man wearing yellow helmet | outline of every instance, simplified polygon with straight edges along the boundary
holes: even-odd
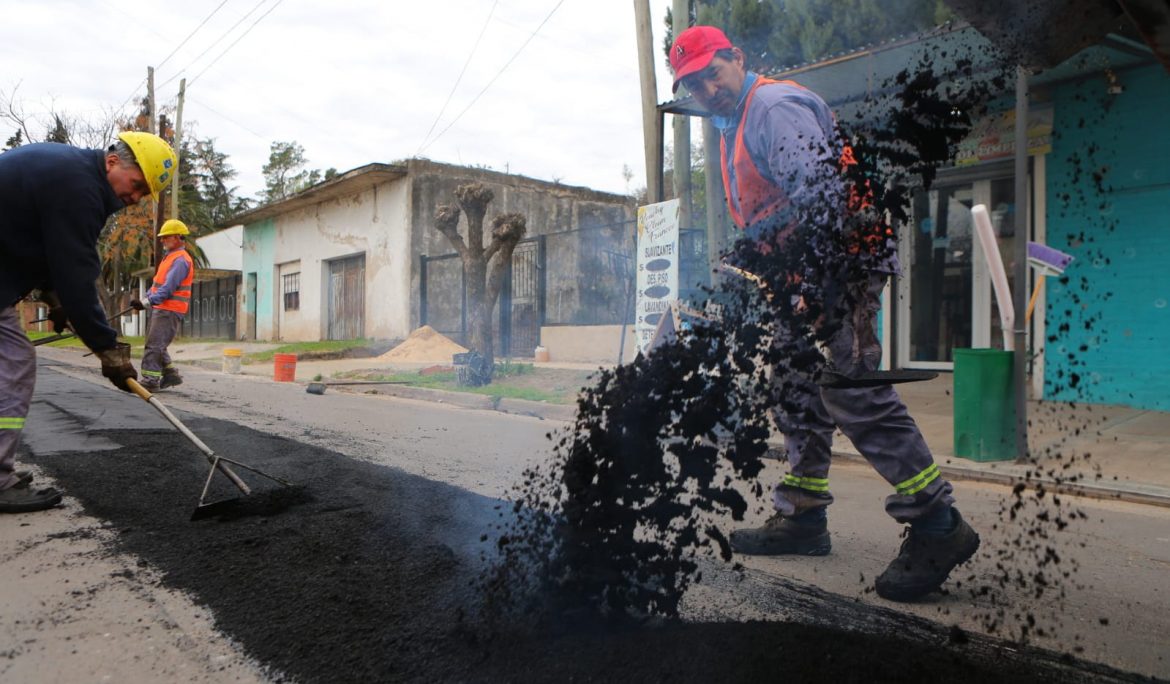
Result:
[[[166,253],[155,274],[152,286],[145,296],[145,302],[134,298],[130,304],[139,311],[152,307],[145,344],[145,350],[141,366],[143,377],[142,386],[153,391],[181,384],[183,380],[172,362],[167,349],[181,327],[183,318],[189,309],[194,271],[193,261],[185,248],[185,236],[189,234],[187,226],[179,220],[171,219],[164,223],[158,234]]]
[[[88,150],[57,143],[28,144],[0,154],[0,513],[34,511],[57,506],[62,496],[54,489],[33,489],[28,472],[15,472],[15,455],[32,396],[36,374],[36,356],[14,306],[34,289],[53,290],[60,303],[62,327],[67,324],[101,361],[103,375],[121,390],[129,391],[126,379],[138,377],[129,357],[129,346],[117,341],[117,332],[108,324],[96,287],[102,266],[95,246],[109,216],[149,194],[156,198],[172,179],[177,159],[167,142],[148,133],[124,132],[109,150]]]

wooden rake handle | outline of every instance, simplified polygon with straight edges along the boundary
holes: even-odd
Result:
[[[193,433],[156,398],[135,379],[127,378],[126,382],[131,391],[152,406],[195,446],[205,455],[210,463],[230,480],[238,488],[246,495],[251,493],[249,486],[201,440]]]

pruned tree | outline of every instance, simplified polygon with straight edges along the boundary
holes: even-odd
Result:
[[[470,352],[479,355],[478,368],[472,368],[470,384],[490,384],[494,366],[492,315],[504,280],[508,273],[514,249],[526,232],[526,217],[517,213],[506,213],[495,216],[491,223],[490,243],[484,247],[484,221],[488,205],[494,198],[492,190],[482,184],[474,183],[460,186],[454,191],[459,207],[444,205],[437,207],[435,215],[436,229],[445,236],[460,256],[464,267],[464,285],[467,297],[468,345]],[[466,241],[459,231],[460,207],[467,218],[467,236]]]

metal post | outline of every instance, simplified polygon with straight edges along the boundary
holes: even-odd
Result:
[[[1028,116],[1028,70],[1021,66],[1017,66],[1015,138],[1015,199],[1014,233],[1015,239],[1014,290],[1013,294],[1014,326],[1013,386],[1015,394],[1016,424],[1015,444],[1016,460],[1021,463],[1031,461],[1028,451],[1026,362],[1027,358],[1025,309],[1029,290],[1027,283],[1027,254],[1029,201],[1027,120]]]

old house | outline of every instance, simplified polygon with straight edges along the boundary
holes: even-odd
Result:
[[[234,217],[230,223],[243,225],[238,333],[247,339],[294,341],[366,338],[399,340],[424,323],[459,340],[465,330],[461,265],[448,241],[434,229],[433,216],[438,205],[455,203],[454,188],[473,181],[486,184],[496,194],[486,216],[516,211],[527,218],[527,233],[513,257],[511,278],[505,285],[498,308],[497,347],[502,355],[531,356],[545,326],[618,323],[626,306],[626,272],[613,264],[632,249],[635,207],[629,197],[481,169],[412,159],[392,164],[371,164],[357,168],[294,195]]]

